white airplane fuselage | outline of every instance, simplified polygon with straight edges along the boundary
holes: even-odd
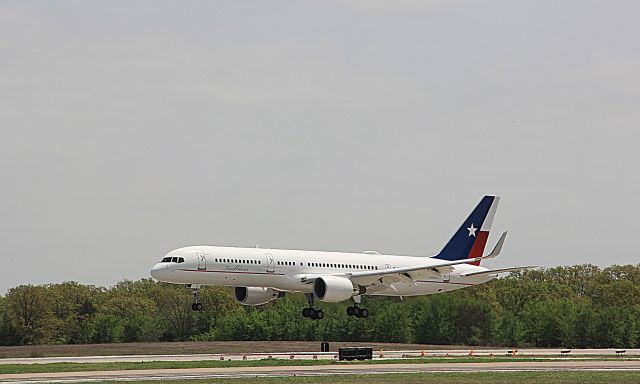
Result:
[[[443,260],[425,257],[386,255],[374,253],[354,253],[230,247],[204,246],[191,246],[174,250],[167,254],[164,260],[170,257],[172,261],[158,263],[151,269],[151,275],[158,280],[169,283],[239,287],[259,287],[272,288],[279,291],[311,293],[314,285],[307,281],[317,276],[327,276],[370,271],[436,264]],[[487,271],[487,268],[470,264],[459,264],[449,273],[430,273],[429,271],[412,273],[412,278],[386,285],[375,291],[364,293],[368,295],[401,296],[410,296],[425,295],[449,291],[481,284],[496,278],[498,274],[483,274],[475,276],[463,276],[468,273]]]

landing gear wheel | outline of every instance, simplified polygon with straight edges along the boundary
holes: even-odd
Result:
[[[192,297],[194,301],[194,302],[191,307],[193,311],[201,311],[203,307],[203,306],[200,302],[200,295],[199,288],[200,290],[200,285],[188,285],[189,289],[190,287],[192,291]]]
[[[324,314],[322,310],[317,310],[313,307],[303,308],[302,313],[303,317],[307,317],[316,320],[322,319],[324,316]]]
[[[354,316],[357,318],[367,318],[369,314],[368,310],[364,308],[360,308],[356,306],[354,307],[348,307],[347,310],[347,314],[350,316]]]

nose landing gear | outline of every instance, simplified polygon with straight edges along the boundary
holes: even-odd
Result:
[[[194,301],[194,302],[191,307],[193,311],[202,311],[203,307],[203,305],[200,301],[200,295],[199,288],[200,290],[200,285],[196,285],[194,284],[189,286],[191,288],[192,292],[192,297]]]

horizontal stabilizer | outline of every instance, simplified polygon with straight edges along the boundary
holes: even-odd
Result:
[[[476,272],[466,273],[468,274],[463,274],[461,275],[465,277],[476,276],[502,273],[511,272],[529,269],[537,268],[537,266],[521,266],[523,267],[518,267],[506,268],[489,270]]]

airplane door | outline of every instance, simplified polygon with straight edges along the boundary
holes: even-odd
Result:
[[[266,260],[266,272],[269,273],[273,273],[274,271],[274,261],[273,256],[271,253],[267,253],[265,254]]]
[[[206,270],[206,256],[204,252],[202,251],[196,251],[196,253],[198,261],[198,270]]]

